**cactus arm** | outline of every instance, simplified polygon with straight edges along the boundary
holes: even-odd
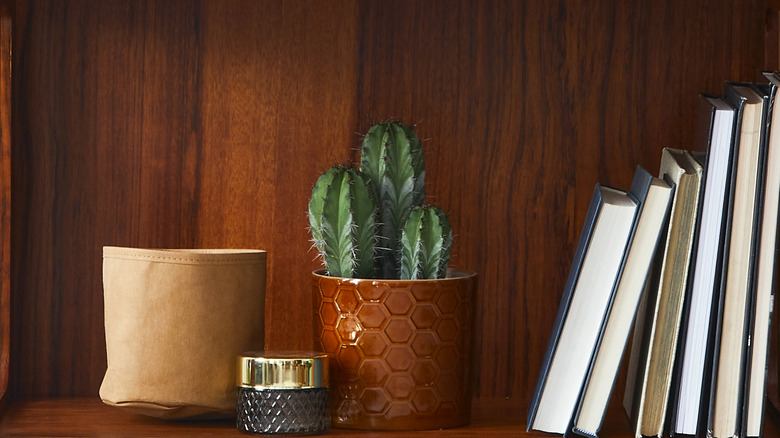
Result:
[[[351,277],[355,263],[354,256],[354,247],[351,236],[354,225],[350,204],[350,181],[347,173],[343,171],[336,173],[328,189],[323,209],[322,221],[323,229],[323,240],[327,250],[323,253],[329,276]]]
[[[397,278],[397,262],[395,253],[397,246],[394,239],[397,234],[393,229],[389,218],[386,214],[388,210],[385,190],[383,189],[387,165],[387,156],[388,145],[390,133],[390,123],[379,123],[370,128],[363,140],[361,151],[361,164],[360,169],[366,176],[372,189],[377,206],[377,276],[381,278]]]
[[[351,169],[347,171],[351,180],[352,206],[353,219],[356,227],[353,231],[354,237],[355,257],[354,278],[374,278],[376,235],[375,218],[376,213],[375,202],[365,177],[362,173],[355,169]]]
[[[423,208],[423,217],[422,226],[420,234],[421,247],[422,247],[420,259],[420,278],[437,278],[442,254],[443,241],[442,228],[440,224],[439,217],[433,207]]]
[[[412,128],[405,124],[400,123],[398,124],[404,133],[404,137],[408,139],[410,147],[410,154],[412,159],[411,164],[414,171],[415,178],[414,182],[413,205],[418,206],[424,205],[425,197],[425,165],[423,156],[421,143],[418,137]]]
[[[320,255],[324,256],[325,247],[323,238],[322,217],[326,194],[336,172],[336,168],[331,168],[319,177],[312,191],[312,195],[309,202],[308,214],[313,245],[318,249]]]
[[[423,218],[423,213],[422,209],[416,208],[411,213],[403,228],[401,239],[401,256],[400,279],[417,279],[420,274],[420,258],[422,249],[420,236],[423,226],[422,222]]]
[[[381,234],[385,241],[381,243],[389,249],[383,253],[382,268],[382,275],[389,278],[398,277],[401,230],[413,206],[414,174],[410,152],[410,143],[405,136],[402,128],[396,124],[391,124],[387,130],[388,145],[386,152],[386,168],[380,190],[380,206]]]
[[[388,124],[377,124],[370,128],[363,140],[361,151],[361,162],[360,169],[366,176],[371,186],[376,198],[379,199],[381,182],[385,171],[385,160]]]
[[[403,228],[401,243],[400,279],[443,278],[446,274],[452,240],[452,233],[447,216],[438,208],[431,206],[413,208]]]
[[[372,126],[364,138],[361,153],[361,170],[368,178],[374,193],[378,208],[377,219],[379,230],[377,250],[379,268],[378,275],[383,278],[397,278],[400,265],[399,257],[401,252],[400,241],[402,229],[412,207],[422,205],[425,198],[424,187],[424,163],[420,141],[410,126],[397,122],[386,122]]]
[[[388,130],[388,141],[393,143],[396,147],[387,147],[387,159],[385,176],[382,183],[382,194],[387,200],[388,215],[395,229],[399,232],[414,205],[414,192],[416,175],[413,163],[417,160],[421,160],[421,156],[416,158],[412,156],[414,142],[407,138],[403,126],[399,124],[392,124]],[[417,153],[421,152],[418,147]]]
[[[447,274],[447,270],[450,258],[453,239],[452,229],[447,215],[442,211],[436,207],[436,213],[439,219],[442,231],[443,241],[442,251],[437,276],[439,278],[444,278]]]

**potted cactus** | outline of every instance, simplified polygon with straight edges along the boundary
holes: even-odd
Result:
[[[453,234],[447,215],[437,207],[425,205],[425,168],[420,141],[412,128],[400,122],[385,122],[373,126],[364,137],[359,168],[336,166],[321,175],[314,186],[309,204],[309,217],[312,239],[326,268],[314,273],[316,345],[331,357],[332,418],[334,427],[391,430],[435,429],[461,426],[469,423],[471,398],[470,383],[471,305],[476,283],[476,274],[448,269]]]

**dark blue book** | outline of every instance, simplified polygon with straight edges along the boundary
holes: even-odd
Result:
[[[552,334],[545,354],[536,387],[528,413],[528,430],[532,429],[561,434],[569,433],[581,390],[589,370],[593,354],[598,342],[604,318],[610,305],[616,283],[623,265],[624,256],[631,234],[637,209],[637,202],[626,192],[597,184],[594,191],[559,307]]]

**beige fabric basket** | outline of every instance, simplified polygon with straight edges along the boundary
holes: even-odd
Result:
[[[106,404],[128,408],[140,413],[160,418],[219,418],[235,415],[235,363],[237,355],[248,350],[262,350],[264,338],[264,310],[266,275],[266,252],[258,250],[160,250],[112,247],[103,247],[103,276],[106,340],[108,367],[100,389],[100,397]]]

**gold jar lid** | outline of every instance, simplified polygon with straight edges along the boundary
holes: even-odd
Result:
[[[238,357],[237,386],[258,389],[297,389],[320,388],[328,386],[328,358],[326,354],[315,352],[267,352],[247,352]]]

